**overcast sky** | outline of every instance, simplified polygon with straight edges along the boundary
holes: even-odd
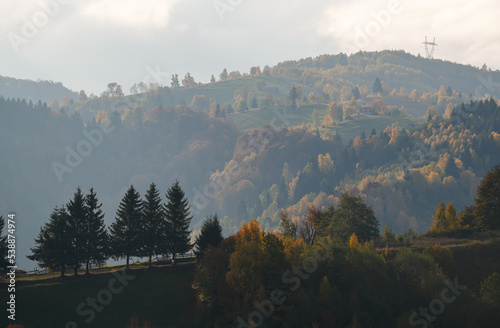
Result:
[[[483,62],[493,69],[500,69],[500,4],[494,0],[420,0],[416,1],[338,0],[102,0],[0,0],[0,75],[22,78],[59,81],[75,91],[84,90],[98,94],[104,90],[108,82],[119,82],[127,93],[132,83],[144,81],[169,85],[171,74],[176,73],[183,77],[187,71],[198,81],[207,82],[213,73],[217,78],[223,68],[247,73],[252,65],[274,65],[283,60],[317,56],[321,54],[351,53],[360,50],[402,49],[411,53],[425,55],[424,36],[436,37],[437,49],[433,57],[482,67]]]

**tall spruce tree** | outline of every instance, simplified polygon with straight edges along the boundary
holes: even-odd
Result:
[[[377,77],[372,87],[372,90],[374,94],[382,94],[383,92],[383,90],[381,82],[379,78]]]
[[[74,247],[71,236],[71,228],[68,223],[69,219],[67,211],[64,207],[56,207],[52,213],[49,222],[42,227],[38,236],[35,240],[36,246],[31,248],[32,254],[26,257],[29,259],[37,262],[41,267],[60,272],[61,277],[65,277],[66,268],[74,265]]]
[[[195,251],[197,258],[201,258],[205,250],[209,247],[218,247],[224,239],[222,235],[222,228],[219,221],[217,214],[207,217],[203,224],[200,234],[196,237],[196,241],[195,243],[196,247]]]
[[[490,230],[500,229],[500,166],[496,166],[495,168],[487,173],[477,189],[477,196],[475,200],[475,207],[474,214],[478,221],[479,226],[483,229]]]
[[[298,108],[299,94],[296,86],[295,86],[293,87],[292,87],[288,95],[288,99],[290,103],[291,107],[291,110],[294,111]]]
[[[165,206],[165,214],[166,222],[165,236],[169,253],[172,254],[172,263],[175,264],[175,258],[176,254],[180,254],[188,252],[192,248],[189,237],[191,232],[188,230],[192,218],[190,215],[190,206],[178,181],[177,180],[167,192],[166,197],[168,202]]]
[[[5,220],[4,220],[3,216],[0,215],[0,269],[5,269],[8,265],[7,257],[8,255],[8,238],[7,234],[4,234],[3,232],[5,224]]]
[[[141,256],[141,226],[142,204],[139,193],[131,186],[127,191],[120,204],[116,214],[115,222],[112,223],[111,228],[111,249],[114,258],[126,258],[126,267],[128,270],[130,256]]]
[[[160,253],[160,245],[162,241],[162,229],[164,218],[164,212],[159,191],[154,183],[150,183],[150,187],[146,193],[143,203],[142,220],[143,231],[142,232],[143,239],[142,246],[144,255],[148,256],[149,260],[149,267],[152,267],[152,256]]]
[[[84,229],[85,229],[84,248],[84,258],[86,266],[86,274],[89,274],[90,263],[100,263],[106,260],[108,254],[109,236],[104,221],[104,214],[101,208],[102,204],[98,200],[97,196],[92,187],[89,194],[85,198],[86,219]]]
[[[70,228],[70,235],[73,245],[73,261],[74,259],[73,267],[74,273],[76,276],[81,265],[85,260],[84,249],[85,239],[88,237],[86,229],[86,214],[85,197],[79,186],[72,199],[68,202],[66,206],[68,214],[68,221]]]

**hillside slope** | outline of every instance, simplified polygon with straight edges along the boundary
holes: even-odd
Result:
[[[53,99],[60,100],[65,97],[68,97],[74,101],[78,100],[78,94],[75,92],[63,86],[63,84],[59,82],[45,81],[36,81],[20,79],[9,77],[0,76],[0,95],[7,99],[7,98],[22,99],[35,103],[39,101],[49,104]]]

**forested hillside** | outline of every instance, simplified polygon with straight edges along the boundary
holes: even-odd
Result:
[[[336,139],[312,142],[315,146],[307,145],[307,141],[318,138],[315,132],[302,128],[289,129],[283,132],[262,129],[240,138],[237,145],[250,144],[252,140],[258,140],[261,147],[247,147],[245,152],[235,152],[232,161],[225,166],[229,171],[235,163],[241,163],[239,175],[231,177],[231,182],[218,193],[219,213],[228,213],[238,219],[242,217],[257,218],[263,227],[272,230],[278,224],[282,206],[286,207],[289,214],[297,220],[306,215],[310,204],[322,210],[337,202],[343,192],[362,195],[381,220],[400,232],[410,229],[421,232],[428,230],[436,197],[446,202],[452,201],[459,209],[472,202],[479,180],[489,169],[500,161],[500,136],[497,132],[500,128],[500,110],[493,99],[456,107],[448,120],[438,115],[422,126],[406,129],[395,124],[381,131],[359,136],[342,148]],[[233,212],[227,212],[226,201],[230,202],[240,198],[240,206]],[[223,171],[214,173],[210,180],[215,183],[230,173]],[[300,151],[302,146],[310,152],[306,155]],[[292,145],[297,151],[287,154]],[[320,149],[323,142],[329,142],[324,149]],[[238,220],[233,227],[240,226]]]
[[[100,97],[81,95],[79,102],[71,106],[71,110],[79,111],[85,122],[91,119],[101,110],[109,111],[131,109],[138,105],[144,112],[156,106],[177,105],[189,105],[208,111],[213,110],[212,101],[218,103],[227,114],[233,111],[238,112],[253,108],[276,109],[287,103],[290,89],[296,85],[300,86],[297,97],[299,103],[328,104],[332,101],[341,102],[349,102],[353,96],[360,101],[363,106],[373,100],[368,97],[372,94],[374,81],[378,78],[381,82],[380,89],[375,94],[391,98],[399,98],[397,102],[388,102],[392,105],[407,106],[409,101],[425,104],[409,111],[414,116],[423,116],[428,106],[435,104],[439,112],[444,113],[447,103],[458,104],[477,98],[500,97],[495,81],[500,80],[500,72],[490,70],[485,66],[481,68],[441,60],[427,59],[400,51],[382,51],[380,52],[360,52],[348,56],[344,54],[326,55],[279,63],[275,66],[251,67],[249,72],[231,71],[214,72],[210,83],[204,84],[197,82],[189,72],[184,75],[174,74],[171,80],[163,79],[147,83],[139,82],[130,89],[131,96],[122,97],[120,101],[112,100],[109,95],[124,95],[120,87],[117,93],[116,83],[111,83],[111,89],[105,90]]]
[[[170,86],[137,84],[129,96],[124,96],[120,86],[112,82],[101,96],[88,96],[82,91],[74,102],[60,98],[48,104],[4,97],[0,99],[0,148],[7,154],[0,160],[3,176],[0,198],[2,211],[17,211],[21,219],[19,249],[26,254],[41,224],[48,219],[54,206],[65,202],[79,185],[85,191],[94,188],[102,199],[106,224],[113,220],[121,196],[132,183],[142,193],[153,180],[162,190],[178,178],[192,204],[194,233],[199,231],[201,218],[216,213],[221,217],[225,236],[238,232],[242,222],[255,218],[267,232],[276,229],[284,206],[292,220],[297,221],[307,215],[310,205],[322,210],[338,203],[343,192],[361,195],[383,225],[388,224],[399,234],[411,229],[423,233],[430,227],[436,199],[451,202],[460,210],[472,202],[477,185],[486,172],[499,162],[500,131],[497,101],[486,97],[498,94],[487,82],[496,81],[499,73],[444,61],[423,59],[398,51],[373,52],[362,52],[351,55],[329,55],[281,63],[273,67],[252,67],[248,73],[222,71],[211,83],[199,84],[187,73],[183,80],[174,74]]]
[[[5,98],[24,99],[29,102],[30,100],[34,103],[41,101],[50,104],[54,99],[60,101],[64,99],[63,105],[69,105],[79,97],[76,92],[72,91],[65,87],[60,82],[44,81],[37,81],[18,79],[8,77],[0,76],[0,95]]]

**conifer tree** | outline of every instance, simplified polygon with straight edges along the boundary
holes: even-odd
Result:
[[[202,257],[205,250],[209,247],[218,247],[224,239],[222,235],[222,228],[219,221],[217,214],[207,217],[202,226],[200,234],[196,238],[196,243],[195,241],[196,248],[195,253],[198,258]]]
[[[295,86],[291,88],[291,89],[288,96],[288,100],[290,101],[291,106],[291,110],[294,111],[298,108],[299,94],[296,86]]]
[[[379,94],[383,93],[383,90],[381,82],[379,78],[377,77],[373,85],[372,90],[374,94]]]
[[[89,273],[90,262],[99,263],[106,260],[108,254],[109,238],[107,230],[104,221],[104,214],[101,208],[102,204],[98,200],[97,196],[92,187],[89,194],[85,198],[85,205],[86,213],[85,228],[84,251],[84,256],[86,267],[86,274]]]
[[[477,190],[477,196],[475,200],[475,205],[474,214],[476,217],[481,228],[488,230],[492,230],[500,228],[500,166],[496,166],[495,168],[487,173],[479,186]]]
[[[167,192],[166,197],[168,202],[165,206],[166,225],[165,229],[166,247],[171,255],[172,253],[172,263],[175,264],[175,258],[176,254],[181,254],[190,250],[192,246],[190,242],[189,236],[191,232],[188,230],[192,218],[190,215],[190,206],[178,181],[177,180]]]
[[[149,260],[149,267],[152,267],[152,256],[160,253],[160,245],[162,236],[160,228],[164,219],[164,212],[160,197],[160,193],[154,183],[150,183],[150,187],[146,193],[143,203],[142,220],[142,228],[143,226],[142,234],[143,240],[142,244],[143,250],[143,255],[148,256]]]
[[[68,223],[68,213],[64,207],[56,207],[52,213],[49,222],[42,227],[38,236],[35,240],[36,246],[31,248],[32,254],[26,257],[33,261],[36,261],[43,268],[47,268],[51,270],[56,270],[60,272],[61,277],[64,277],[67,267],[74,265],[73,253],[73,248],[74,246],[70,235],[71,229],[70,225]]]
[[[68,223],[70,228],[69,237],[71,238],[73,246],[73,267],[74,273],[76,276],[81,265],[85,260],[84,249],[85,240],[88,236],[86,229],[86,218],[85,197],[79,186],[72,199],[68,202],[66,206],[68,214]]]
[[[112,253],[115,258],[126,258],[126,267],[128,270],[130,256],[140,256],[141,240],[141,226],[142,204],[139,193],[131,186],[127,191],[121,202],[117,211],[115,222],[112,223],[111,228],[111,245]]]

